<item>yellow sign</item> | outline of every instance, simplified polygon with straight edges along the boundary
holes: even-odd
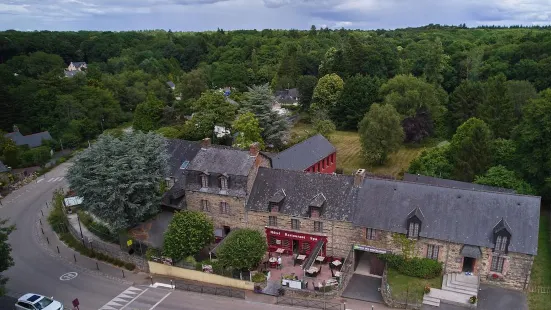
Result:
[[[127,242],[127,246],[129,247],[133,244],[132,240],[128,240]]]

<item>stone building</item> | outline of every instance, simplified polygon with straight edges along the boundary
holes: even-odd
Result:
[[[326,242],[322,249],[323,256],[344,257],[351,251],[356,268],[360,261],[365,262],[370,273],[380,277],[385,265],[378,260],[375,254],[386,253],[401,253],[403,249],[399,236],[412,240],[413,248],[410,255],[438,260],[443,264],[444,273],[469,272],[480,277],[481,281],[518,289],[526,287],[530,279],[530,271],[537,248],[540,198],[509,193],[460,189],[409,182],[379,179],[366,177],[365,171],[361,169],[353,176],[314,174],[263,168],[261,167],[247,203],[246,213],[247,225],[265,231],[269,248],[284,248],[289,252],[309,254],[313,244],[319,240]]]

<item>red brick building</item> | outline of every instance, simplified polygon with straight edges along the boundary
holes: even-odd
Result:
[[[278,169],[323,173],[335,173],[337,165],[336,149],[326,138],[319,134],[318,134],[303,141],[271,157],[271,163],[273,168]]]

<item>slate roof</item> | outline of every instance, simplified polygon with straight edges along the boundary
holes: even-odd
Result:
[[[355,207],[353,222],[356,226],[367,227],[406,234],[406,223],[408,215],[418,207],[424,216],[420,231],[420,237],[429,238],[485,247],[493,247],[493,230],[502,218],[508,223],[512,235],[509,248],[510,251],[534,255],[537,253],[537,248],[539,217],[541,198],[539,197],[444,187],[416,183],[366,178],[359,189],[355,189],[354,197]]]
[[[5,137],[9,138],[15,142],[19,146],[23,145],[27,145],[31,148],[37,147],[42,145],[42,140],[52,140],[52,138],[48,131],[41,132],[29,135],[24,136],[18,131],[10,133],[6,134],[5,133]]]
[[[82,67],[80,66],[85,66],[86,64],[86,62],[72,62],[73,65],[77,68]]]
[[[452,180],[420,175],[405,173],[403,179],[404,181],[413,182],[431,185],[463,189],[476,190],[509,193],[516,193],[515,190],[490,186]]]
[[[165,83],[167,84],[167,85],[172,88],[175,88],[175,84],[171,81],[169,81]]]
[[[247,176],[251,168],[255,161],[255,157],[251,157],[248,151],[228,148],[223,148],[215,146],[211,146],[207,148],[201,148],[195,157],[190,163],[187,169],[196,171],[217,173],[220,174],[226,173],[229,175],[234,175]]]
[[[308,208],[312,203],[316,204],[321,202],[321,193],[325,199],[320,217],[344,221],[352,221],[353,208],[349,207],[349,200],[353,182],[353,177],[344,175],[321,174],[307,173],[295,171],[283,170],[260,167],[257,174],[256,179],[247,203],[248,210],[264,212],[268,212],[268,205],[270,200],[279,195],[283,189],[285,193],[285,198],[281,201],[278,212],[295,216],[308,217]]]
[[[271,156],[272,166],[277,169],[281,169],[303,171],[329,155],[336,152],[336,148],[324,137],[320,134],[317,134],[273,156]]]
[[[175,139],[167,139],[167,152],[169,156],[168,162],[169,168],[168,176],[180,177],[183,173],[182,165],[187,166],[195,157],[199,151],[201,147],[200,142],[189,141],[185,140]],[[183,164],[187,161],[188,163],[187,165]]]
[[[7,172],[11,171],[10,170],[6,165],[5,166],[1,160],[0,162],[0,173]]]

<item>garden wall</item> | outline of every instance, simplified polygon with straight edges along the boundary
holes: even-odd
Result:
[[[391,289],[387,282],[387,268],[385,267],[382,278],[381,285],[381,289],[380,289],[383,300],[386,305],[392,308],[407,309],[421,309],[422,304],[411,303],[400,301],[393,299],[391,292]]]
[[[253,290],[254,286],[253,282],[245,281],[199,271],[186,269],[148,261],[150,273],[160,275],[203,282],[223,286],[246,290]]]

